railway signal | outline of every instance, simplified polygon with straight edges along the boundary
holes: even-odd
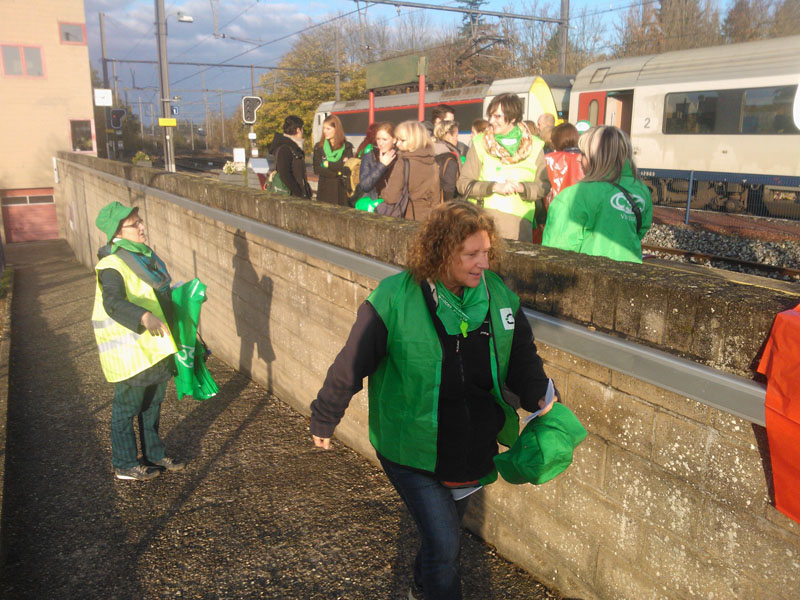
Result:
[[[111,128],[119,130],[122,126],[122,120],[128,112],[124,109],[111,109]]]
[[[262,99],[258,96],[244,96],[242,99],[242,107],[243,123],[253,125],[256,121],[256,113],[258,109],[262,104]]]

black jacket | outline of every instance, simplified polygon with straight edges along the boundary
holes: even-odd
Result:
[[[341,206],[349,206],[349,191],[350,171],[344,164],[347,159],[354,156],[352,143],[345,141],[344,151],[339,161],[326,163],[324,150],[321,142],[314,147],[313,158],[313,170],[319,176],[317,192],[317,200],[328,203]]]
[[[463,482],[480,478],[493,468],[493,457],[498,451],[496,436],[504,422],[503,413],[490,394],[492,382],[489,346],[490,342],[488,321],[465,337],[447,335],[436,314],[428,283],[422,283],[422,289],[442,344],[443,354],[439,401],[436,475],[442,480]],[[346,344],[329,369],[323,387],[311,405],[311,433],[320,437],[331,437],[353,395],[362,389],[363,379],[375,371],[386,354],[387,329],[380,317],[369,302],[364,302],[358,310],[357,317]],[[515,326],[505,386],[518,395],[521,407],[531,412],[538,409],[538,400],[545,395],[547,379],[526,317],[520,308],[515,316]]]
[[[304,151],[291,139],[280,133],[276,133],[268,149],[269,154],[273,156],[276,170],[281,179],[289,189],[292,196],[303,198],[311,198],[311,189],[307,181]]]
[[[379,198],[381,193],[392,167],[396,161],[393,161],[388,167],[381,163],[378,157],[379,152],[376,148],[362,156],[359,174],[359,187],[362,192],[362,195],[366,195],[373,199]]]

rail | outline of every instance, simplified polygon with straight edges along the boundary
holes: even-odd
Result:
[[[759,425],[765,426],[764,404],[765,390],[763,385],[747,379],[719,371],[656,349],[591,330],[585,327],[528,309],[523,309],[537,340],[547,345],[691,399]],[[215,208],[206,206],[180,196],[115,176],[80,164],[70,163],[71,166],[143,194],[150,195],[221,222],[377,281],[400,271],[399,267],[363,256],[357,253]]]

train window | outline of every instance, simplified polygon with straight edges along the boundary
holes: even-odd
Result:
[[[598,124],[599,108],[599,102],[593,99],[589,104],[588,111],[588,120],[592,126],[596,126]]]
[[[739,128],[738,124],[743,90],[725,90],[715,91],[670,93],[665,96],[664,134],[715,134],[738,133]]]
[[[607,73],[608,73],[609,69],[608,67],[604,68],[600,68],[595,71],[591,78],[590,83],[598,83],[602,82],[605,78]]]
[[[792,107],[798,86],[779,86],[766,88],[750,89],[745,91],[742,107],[742,133],[749,134],[796,134],[800,132],[793,122],[792,113]]]

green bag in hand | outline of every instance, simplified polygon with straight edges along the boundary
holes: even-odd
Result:
[[[267,185],[265,189],[269,192],[280,195],[290,195],[290,191],[280,176],[277,171],[273,171],[269,176]]]
[[[191,281],[173,289],[172,294],[174,313],[173,334],[179,351],[174,355],[177,372],[175,376],[176,391],[179,399],[188,395],[192,396],[197,400],[205,400],[217,394],[218,388],[205,364],[206,348],[197,334],[197,330],[202,303],[206,300],[206,285],[196,278]]]

